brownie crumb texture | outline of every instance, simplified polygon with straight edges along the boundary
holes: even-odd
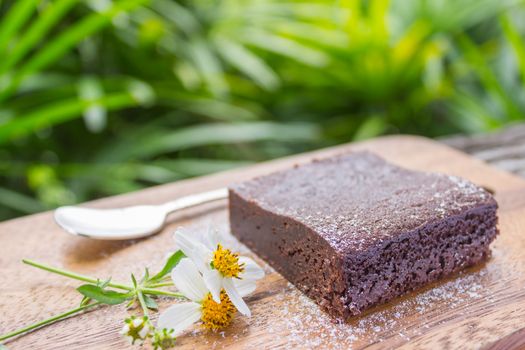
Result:
[[[359,152],[316,161],[235,185],[230,188],[230,222],[232,233],[271,265],[276,270],[333,316],[344,318],[362,313],[367,308],[390,300],[405,293],[487,259],[490,254],[489,245],[497,234],[497,204],[490,193],[466,180],[448,175],[414,171],[395,166],[368,152]]]

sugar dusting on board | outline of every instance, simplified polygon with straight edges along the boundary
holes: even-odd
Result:
[[[370,343],[370,336],[375,341],[380,341],[384,338],[399,337],[402,342],[408,341],[412,337],[422,334],[429,326],[422,323],[418,329],[411,327],[404,328],[409,325],[405,318],[415,313],[422,315],[432,312],[439,312],[443,310],[435,310],[436,305],[449,309],[461,307],[471,301],[482,297],[482,286],[478,281],[485,273],[481,271],[473,274],[459,276],[455,279],[429,290],[420,293],[409,299],[405,299],[393,305],[387,309],[377,311],[361,317],[355,317],[347,323],[337,322],[321,311],[316,304],[289,284],[288,288],[276,297],[282,301],[283,306],[280,310],[276,310],[276,320],[282,320],[267,327],[267,331],[281,337],[288,345],[311,349],[327,348],[334,349],[350,349],[354,346],[365,343]]]
[[[237,326],[204,338],[205,344],[211,349],[223,349],[231,346],[230,340],[236,341],[253,336],[251,343],[261,334],[269,335],[280,344],[286,344],[286,348],[316,349],[356,349],[365,345],[389,339],[402,344],[424,333],[437,323],[446,322],[448,312],[460,310],[478,299],[485,298],[481,282],[487,272],[483,270],[461,275],[453,279],[394,303],[389,306],[363,316],[350,319],[348,323],[338,322],[322,311],[316,304],[290,284],[285,284],[272,298],[271,303],[278,305],[273,311],[272,319],[258,317],[257,306],[252,304],[253,316]],[[201,330],[195,330],[189,337],[199,337],[203,334]],[[414,325],[414,317],[419,320]],[[267,341],[264,345],[272,347]],[[427,322],[431,319],[432,323]]]

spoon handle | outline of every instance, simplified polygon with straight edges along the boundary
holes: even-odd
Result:
[[[222,188],[220,189],[214,190],[197,194],[187,196],[179,198],[173,201],[168,202],[160,206],[165,210],[166,214],[179,210],[202,204],[209,202],[228,198],[228,188]]]

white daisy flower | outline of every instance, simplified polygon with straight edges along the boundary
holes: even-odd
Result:
[[[220,303],[215,302],[210,292],[207,288],[201,274],[194,263],[189,258],[184,258],[179,263],[172,271],[171,275],[175,286],[191,301],[172,305],[159,316],[158,325],[158,329],[172,329],[173,336],[179,335],[183,331],[197,321],[201,320],[205,328],[213,330],[218,330],[224,328],[229,325],[235,313],[236,309],[234,305],[224,290],[220,290]],[[250,293],[254,290],[252,282],[238,280],[233,282],[240,298]]]
[[[133,345],[137,340],[141,345],[149,335],[151,330],[151,325],[147,316],[141,317],[132,316],[124,321],[125,323],[120,333]]]
[[[177,245],[187,257],[191,259],[203,275],[205,285],[211,293],[214,301],[219,304],[221,297],[221,291],[224,290],[233,304],[243,315],[250,316],[250,311],[247,305],[242,298],[236,285],[235,281],[243,281],[243,286],[253,291],[255,288],[255,281],[265,276],[263,271],[251,258],[240,256],[229,249],[225,249],[219,242],[219,237],[217,232],[209,232],[204,242],[195,238],[178,228],[175,234],[175,240]]]

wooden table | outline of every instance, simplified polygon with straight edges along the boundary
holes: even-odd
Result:
[[[487,134],[481,134],[470,136],[460,135],[441,139],[440,141],[450,146],[469,154],[490,164],[500,169],[525,177],[525,124],[516,124],[499,131]]]
[[[234,180],[238,181],[310,160],[352,150],[368,149],[400,165],[411,168],[444,172],[464,177],[493,190],[500,205],[499,213],[501,234],[492,246],[493,257],[488,263],[374,309],[362,316],[354,318],[345,324],[336,324],[314,304],[266,265],[267,275],[248,299],[253,315],[251,319],[238,317],[224,333],[210,334],[199,329],[178,339],[179,349],[231,348],[236,349],[374,349],[391,348],[434,349],[517,348],[524,345],[525,303],[525,179],[498,170],[453,149],[423,138],[396,136],[328,149],[261,164],[251,167],[165,185],[130,194],[105,199],[87,204],[94,207],[111,207],[142,203],[161,203],[183,195],[222,187]],[[103,278],[112,276],[114,281],[127,281],[130,272],[140,274],[141,267],[148,266],[153,270],[158,269],[163,257],[173,246],[171,234],[177,226],[183,225],[190,231],[203,232],[210,224],[224,232],[228,231],[227,213],[224,201],[181,212],[171,217],[169,225],[160,234],[143,240],[117,242],[97,241],[68,235],[55,225],[49,212],[0,223],[0,334],[75,306],[80,299],[74,288],[78,283],[25,266],[19,260],[29,258]],[[123,349],[127,344],[117,334],[127,313],[123,306],[101,308],[42,329],[7,343],[10,349]],[[250,254],[243,246],[231,240],[238,250]],[[168,305],[167,300],[160,300],[161,309]]]

